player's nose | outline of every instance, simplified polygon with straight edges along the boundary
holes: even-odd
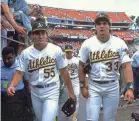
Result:
[[[43,34],[39,33],[39,38],[43,38]]]

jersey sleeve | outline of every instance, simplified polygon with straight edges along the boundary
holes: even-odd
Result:
[[[121,64],[128,62],[131,62],[131,58],[129,56],[129,50],[125,42],[122,40],[122,44],[121,42],[122,46],[120,52],[120,58]]]
[[[27,70],[27,61],[25,57],[26,57],[25,53],[26,55],[25,51],[22,51],[21,55],[19,57],[16,70],[24,72]]]
[[[65,61],[64,54],[61,48],[58,48],[57,51],[56,60],[56,64],[59,70],[60,69],[66,67],[67,65]]]
[[[87,59],[88,61],[89,55],[88,57],[89,53],[87,48],[87,44],[88,43],[84,42],[81,47],[80,51],[79,52],[79,61],[84,62],[82,63],[86,63]]]

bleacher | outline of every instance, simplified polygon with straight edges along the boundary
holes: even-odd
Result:
[[[80,41],[77,45],[77,47],[80,47],[80,44],[86,39],[94,35],[95,33],[95,25],[94,21],[96,17],[96,15],[100,12],[104,12],[102,11],[91,11],[79,10],[67,9],[57,8],[42,6],[42,10],[44,14],[45,17],[47,17],[47,21],[49,26],[54,28],[53,33],[52,31],[51,37],[54,41],[60,45],[62,45],[66,43],[66,41],[70,43],[71,44],[70,42],[71,40],[73,45],[75,40],[75,42]],[[133,24],[133,21],[127,16],[125,12],[115,12],[103,11],[107,13],[110,18],[111,24],[112,34],[121,38],[126,41],[128,41],[132,42],[134,39],[139,38],[139,34],[130,29]]]
[[[132,20],[123,12],[119,13],[121,12],[117,13],[117,17],[118,15],[122,21],[125,22],[132,22]]]
[[[77,29],[73,29],[59,28],[55,28],[54,33],[52,34],[57,35],[61,35],[74,36],[80,36],[78,35],[84,36],[82,35],[89,37],[93,35],[92,31],[90,30],[85,30]]]

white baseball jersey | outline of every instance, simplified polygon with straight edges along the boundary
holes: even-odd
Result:
[[[133,67],[139,67],[139,50],[135,52],[132,57],[132,63],[131,63]]]
[[[41,51],[35,49],[33,45],[29,47],[24,50],[23,51],[19,59],[19,67],[15,69],[18,70],[25,72],[25,71],[27,67],[27,71],[28,69],[31,85],[45,85],[50,83],[59,81],[59,69],[66,67],[63,55],[61,48],[53,44],[49,43],[48,43],[46,47]]]
[[[90,78],[91,79],[99,81],[103,81],[118,80],[119,76],[119,68],[120,64],[127,63],[125,62],[130,62],[131,60],[129,57],[128,48],[124,41],[123,40],[119,38],[114,36],[110,36],[110,39],[106,42],[104,43],[98,40],[96,36],[94,36],[90,38],[86,40],[85,40],[81,47],[80,52],[80,61],[84,63],[89,59],[90,59],[91,63],[91,71],[89,76]]]
[[[72,84],[74,92],[75,96],[76,94],[76,99],[77,101],[75,113],[78,114],[79,104],[79,97],[80,93],[79,80],[79,76],[78,72],[79,66],[79,59],[78,58],[73,56],[71,59],[69,59],[65,58],[65,60],[68,70]]]
[[[79,80],[78,76],[79,78],[78,74],[79,64],[79,59],[77,57],[73,57],[70,59],[65,58],[66,66],[67,64],[68,71],[70,75],[70,77],[73,83],[79,83]]]

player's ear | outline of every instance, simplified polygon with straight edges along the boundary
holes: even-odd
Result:
[[[97,31],[95,30],[94,34],[97,35]]]
[[[112,31],[113,30],[109,29],[109,33],[112,33]]]

